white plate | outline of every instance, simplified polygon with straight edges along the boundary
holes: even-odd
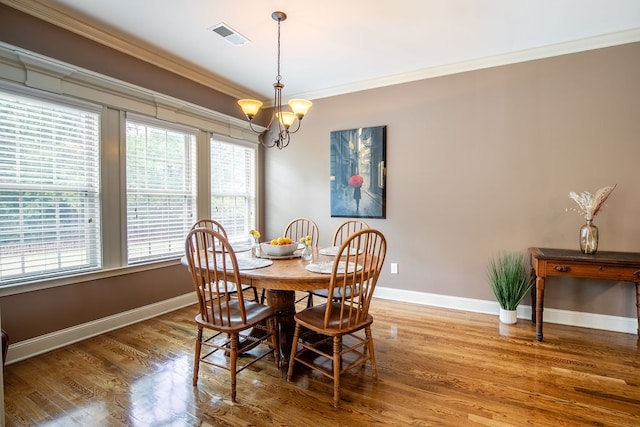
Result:
[[[323,274],[331,274],[333,269],[333,262],[321,262],[319,263],[312,263],[305,266],[306,269],[311,272]],[[359,271],[363,268],[361,265],[357,265],[352,262],[348,262],[348,272],[351,273],[355,271]],[[340,261],[338,265],[337,274],[344,274],[347,269],[346,262]]]
[[[273,261],[266,259],[255,258],[247,259],[242,258],[237,260],[239,270],[243,270],[256,269],[266,267],[272,265]]]
[[[252,245],[249,243],[235,243],[231,245],[235,253],[244,252],[251,250]],[[221,247],[219,245],[217,246],[216,247],[216,252],[220,252]],[[212,248],[210,246],[207,251],[212,252]]]
[[[339,249],[339,247],[337,246],[332,246],[330,247],[324,248],[319,250],[319,254],[330,256],[336,256]],[[352,255],[356,255],[356,249],[354,248],[350,248],[349,250],[349,254]],[[361,250],[357,253],[362,253],[363,251]],[[343,255],[343,256],[346,255],[346,251]]]
[[[269,266],[273,264],[273,261],[267,259],[255,258],[237,258],[238,270],[248,270],[261,268]],[[227,265],[227,270],[232,270],[230,260]],[[220,254],[217,255],[219,261],[220,263]]]
[[[253,244],[246,242],[242,243],[235,243],[231,245],[235,253],[241,252],[245,252],[251,250]]]

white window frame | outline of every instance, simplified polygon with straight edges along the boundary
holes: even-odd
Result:
[[[230,242],[236,243],[249,241],[249,230],[258,228],[258,187],[257,183],[258,169],[258,159],[259,151],[256,145],[239,142],[212,134],[209,141],[209,165],[210,169],[209,178],[210,195],[209,195],[211,218],[217,220],[224,226]],[[232,149],[242,156],[242,151],[249,156],[248,163],[244,165],[245,170],[227,170],[220,174],[220,168],[216,168],[216,143]],[[224,181],[222,187],[217,186],[216,177],[221,177]],[[219,197],[226,198],[230,202],[219,204]]]
[[[125,155],[126,175],[127,237],[127,264],[131,265],[173,259],[182,255],[184,251],[184,237],[197,217],[197,184],[196,141],[199,130],[134,114],[127,114],[126,123]],[[134,140],[128,136],[133,126],[145,131],[143,146],[139,157],[134,158]],[[150,153],[154,138],[163,145],[158,153]],[[142,168],[134,168],[133,164],[135,160],[143,162]],[[133,187],[135,179],[140,183]],[[138,205],[133,199],[141,201]]]
[[[11,201],[10,194],[15,194],[21,206],[17,228],[11,229],[0,226],[0,287],[20,284],[95,271],[102,269],[100,156],[101,148],[101,107],[96,105],[50,94],[43,94],[23,88],[0,86],[3,95],[23,102],[25,114],[29,114],[22,129],[28,129],[19,134],[8,133],[0,137],[7,141],[6,152],[0,154],[7,162],[11,162],[10,140],[16,139],[15,162],[3,165],[4,172],[15,166],[15,175],[0,179],[0,203],[3,199],[2,192]],[[41,149],[42,167],[37,167],[34,156],[25,150],[32,151]],[[29,194],[39,193],[45,202],[29,201]],[[80,128],[76,126],[84,115],[89,121],[80,122],[92,127]],[[50,127],[56,128],[56,132],[37,134],[42,130]],[[81,168],[68,168],[79,160],[83,162]],[[0,211],[0,218],[6,225],[9,218],[3,218],[4,212]],[[11,244],[11,235],[16,235],[18,240]],[[25,213],[22,209],[28,209],[32,214]],[[52,119],[60,120],[52,125]]]

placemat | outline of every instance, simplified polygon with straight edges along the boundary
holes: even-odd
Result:
[[[323,255],[332,256],[336,256],[339,249],[339,247],[337,246],[330,246],[332,247],[323,248],[319,250],[319,253]],[[350,248],[349,251],[350,255],[356,255],[356,249],[354,248]],[[360,250],[359,249],[358,253],[362,253],[364,251]],[[346,255],[346,251],[343,255],[343,256]]]
[[[265,259],[256,258],[244,259],[246,258],[241,258],[237,260],[239,270],[245,270],[256,269],[266,267],[272,265],[273,261]]]
[[[316,273],[325,274],[331,274],[333,267],[333,262],[321,262],[319,263],[312,263],[305,266],[306,270]],[[340,261],[338,265],[337,274],[344,274],[348,270],[349,274],[355,271],[359,271],[363,268],[361,265],[357,265],[353,262],[349,262],[347,267],[347,263],[344,261]]]
[[[302,253],[298,253],[294,252],[293,254],[281,256],[274,256],[262,253],[257,256],[260,258],[272,260],[284,260],[289,259],[300,258]]]

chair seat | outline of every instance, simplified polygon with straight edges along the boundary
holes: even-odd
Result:
[[[274,314],[273,308],[256,302],[244,301],[247,322],[243,324],[238,301],[232,301],[229,305],[230,324],[226,326],[213,322],[207,322],[203,317],[201,313],[195,316],[195,320],[199,325],[211,327],[215,325],[215,329],[223,332],[230,333],[239,332],[262,322]],[[212,319],[217,319],[219,315],[219,311],[217,307],[208,306],[208,316]],[[226,317],[226,313],[222,315]]]
[[[243,284],[241,287],[242,292],[252,289],[254,294],[254,301],[263,304],[265,299],[260,300],[257,293],[257,289],[251,285]],[[238,292],[236,284],[232,282],[227,282],[227,291],[226,293],[230,295]],[[218,282],[218,292],[225,293],[224,285],[220,282]],[[210,284],[207,284],[204,290],[208,292],[210,289]]]
[[[237,286],[235,283],[231,282],[227,282],[227,291],[229,294],[237,292]],[[219,293],[220,292],[224,292],[224,285],[220,282],[217,283]],[[251,289],[251,285],[242,285],[241,288],[244,291]],[[207,286],[207,291],[209,290]]]
[[[331,316],[327,328],[324,327],[324,318],[326,310],[326,304],[311,307],[295,314],[295,320],[303,326],[313,331],[329,336],[341,335],[348,334],[361,329],[368,325],[372,324],[374,318],[370,315],[367,315],[363,322],[356,323],[354,315],[352,318],[351,325],[347,327],[338,328],[340,324],[340,311],[341,305],[337,302],[331,302],[332,306]]]
[[[315,290],[309,291],[311,294],[328,299],[328,295],[329,291],[328,289],[319,289]],[[343,295],[342,288],[335,288],[333,294],[332,299],[341,299]],[[347,288],[345,294],[346,298],[350,298],[351,294],[351,288]]]

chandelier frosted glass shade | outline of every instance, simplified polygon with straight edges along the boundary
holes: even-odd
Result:
[[[252,120],[261,108],[263,104],[261,101],[250,99],[241,99],[237,101],[248,120]]]
[[[293,112],[297,117],[300,120],[305,116],[312,105],[312,102],[304,99],[293,99],[288,102],[289,106]]]
[[[279,122],[279,123],[287,129],[289,129],[296,119],[296,115],[294,113],[290,112],[279,112],[275,114],[277,118]]]

